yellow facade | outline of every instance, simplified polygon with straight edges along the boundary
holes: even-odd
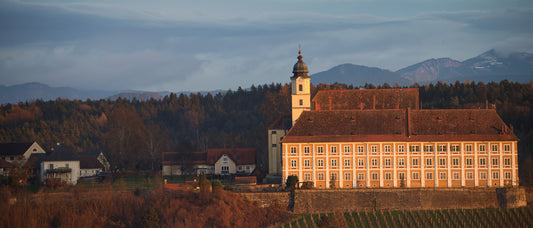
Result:
[[[455,141],[453,142],[383,142],[287,143],[283,143],[283,180],[292,175],[296,175],[301,183],[308,181],[313,182],[315,188],[329,188],[333,186],[337,188],[394,188],[405,187],[410,188],[475,187],[493,187],[518,186],[517,141]]]

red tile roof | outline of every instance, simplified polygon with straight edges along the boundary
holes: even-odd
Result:
[[[205,152],[163,152],[163,165],[172,165],[193,164],[205,164],[206,162],[206,157],[207,153]]]
[[[419,91],[415,88],[400,88],[396,89],[367,89],[345,90],[323,90],[319,91],[312,100],[315,104],[315,111],[324,110],[352,110],[359,109],[357,110],[366,109],[402,109],[406,108],[419,109]]]
[[[231,148],[229,149],[208,149],[207,156],[207,164],[212,165],[214,165],[217,160],[224,154],[228,155],[237,165],[254,164],[255,164],[255,148]]]
[[[463,110],[404,110],[354,110],[332,111],[304,111],[293,127],[283,139],[281,143],[312,142],[351,142],[374,141],[452,141],[491,140],[514,141],[518,139],[501,119],[494,109]]]

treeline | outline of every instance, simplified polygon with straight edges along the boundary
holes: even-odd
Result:
[[[223,93],[211,94],[171,94],[160,100],[101,100],[73,101],[58,99],[54,101],[38,101],[0,106],[0,142],[29,142],[36,141],[48,150],[52,149],[59,143],[75,151],[103,151],[115,168],[135,170],[159,170],[161,162],[161,151],[203,151],[210,148],[253,147],[257,149],[257,159],[259,167],[267,168],[267,141],[266,130],[279,116],[290,115],[290,86],[286,84],[264,84],[247,89],[229,90]],[[533,81],[527,84],[504,81],[498,82],[458,82],[451,84],[440,82],[435,84],[423,85],[413,84],[410,88],[420,88],[420,104],[423,109],[437,108],[441,109],[454,108],[495,108],[505,122],[513,127],[515,134],[520,138],[519,147],[520,176],[522,181],[533,182]],[[313,95],[319,90],[332,89],[359,89],[351,85],[339,84],[311,86]],[[396,84],[392,86],[388,84],[378,85],[367,84],[361,87],[367,89],[400,87]]]

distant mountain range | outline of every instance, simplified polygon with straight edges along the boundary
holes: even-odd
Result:
[[[387,83],[392,86],[395,82],[405,87],[414,83],[425,84],[443,81],[452,83],[456,81],[462,82],[467,80],[487,82],[494,81],[498,82],[505,79],[518,82],[526,83],[533,79],[533,54],[521,52],[517,53],[502,54],[494,50],[490,50],[476,57],[461,62],[448,58],[431,59],[406,67],[395,72],[389,70],[352,64],[342,64],[325,71],[311,75],[311,79],[314,84],[324,83],[331,84],[336,82],[358,86],[362,86],[366,83],[377,85]],[[58,98],[83,100],[90,99],[109,99],[114,100],[120,97],[128,99],[146,100],[151,99],[161,99],[171,92],[123,91],[81,90],[68,87],[53,87],[40,83],[27,83],[11,86],[0,85],[0,104],[13,103],[24,101],[32,101],[37,99],[54,100]],[[213,94],[226,91],[220,90],[210,91]],[[189,94],[198,92],[184,92],[179,93]],[[199,92],[204,95],[209,92]]]
[[[481,81],[485,82],[506,80],[521,82],[529,82],[533,77],[533,54],[526,53],[522,52],[518,53],[502,54],[494,50],[490,50],[476,57],[463,61],[459,61],[448,58],[431,59],[406,67],[395,72],[383,69],[350,64],[344,64],[336,66],[326,71],[320,72],[312,75],[311,79],[314,84],[324,83],[331,84],[336,82],[345,84],[362,85],[369,83],[376,85],[387,83],[392,86],[396,82],[401,85],[410,85],[416,82],[420,84],[425,84],[434,83],[440,81],[450,82],[471,80],[472,81]]]

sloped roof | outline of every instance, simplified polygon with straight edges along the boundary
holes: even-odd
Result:
[[[207,153],[205,152],[163,152],[163,165],[172,165],[193,164],[204,164],[206,163],[206,159]]]
[[[77,155],[73,152],[66,149],[62,147],[59,148],[53,151],[42,160],[45,161],[75,161],[79,160]]]
[[[227,149],[208,149],[207,156],[207,164],[212,165],[214,165],[219,158],[223,155],[225,154],[229,156],[237,165],[254,164],[255,164],[255,148],[231,148]]]
[[[22,155],[31,147],[33,143],[0,143],[0,156],[17,156]]]
[[[292,120],[291,115],[285,115],[277,118],[268,128],[269,129],[283,129],[287,130],[291,128],[292,124]]]
[[[282,141],[283,143],[298,142],[347,142],[370,141],[459,141],[482,140],[509,140],[513,141],[518,139],[501,119],[494,109],[464,110],[405,110],[354,110],[332,111],[304,111],[298,120]]]
[[[78,158],[80,162],[80,169],[87,169],[104,168],[102,164],[98,161],[98,155],[100,154],[92,155],[82,155],[78,154]]]
[[[419,91],[415,88],[396,88],[392,89],[366,89],[344,90],[319,90],[312,100],[315,104],[315,111],[326,110],[351,110],[386,109],[402,109],[406,108],[419,109]]]

